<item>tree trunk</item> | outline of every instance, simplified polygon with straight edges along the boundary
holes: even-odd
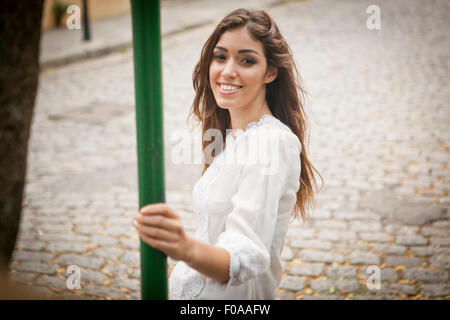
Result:
[[[15,244],[20,222],[23,193],[26,175],[28,141],[39,75],[39,48],[43,0],[24,1],[16,0],[0,0],[0,7],[0,267],[8,269]]]

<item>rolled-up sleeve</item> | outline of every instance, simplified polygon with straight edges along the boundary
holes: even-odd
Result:
[[[239,185],[237,191],[231,198],[232,208],[225,221],[225,229],[219,236],[215,245],[226,249],[230,255],[229,280],[227,284],[238,285],[267,271],[270,266],[270,248],[277,219],[279,202],[284,192],[291,165],[291,161],[295,159],[292,155],[286,133],[279,130],[258,130],[247,137],[247,146],[241,142],[241,152],[238,157],[242,170],[239,179]]]

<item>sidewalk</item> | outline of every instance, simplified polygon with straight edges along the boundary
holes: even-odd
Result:
[[[83,29],[75,30],[70,30],[64,27],[43,32],[41,39],[40,63],[42,68],[60,66],[80,59],[104,55],[112,51],[128,48],[132,45],[132,31],[131,14],[91,22],[91,41],[83,41]],[[231,12],[231,8],[238,8],[244,4],[240,0],[217,1],[213,7],[210,0],[173,0],[169,1],[161,1],[161,28],[162,38],[173,34],[207,24],[220,21],[227,13]],[[285,0],[249,0],[244,3],[245,8],[258,8],[262,9],[286,2]]]

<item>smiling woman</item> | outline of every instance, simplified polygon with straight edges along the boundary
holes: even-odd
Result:
[[[220,148],[210,149],[205,138],[202,142],[204,158],[212,158],[206,152],[211,149],[213,161],[204,161],[202,176],[195,185],[193,191],[193,206],[199,217],[199,227],[194,238],[185,233],[179,216],[166,204],[155,204],[144,207],[138,216],[135,225],[143,241],[178,261],[169,278],[169,299],[274,299],[283,271],[280,255],[284,245],[290,217],[296,219],[298,211],[305,218],[306,208],[314,204],[313,182],[315,185],[314,168],[308,159],[304,140],[306,135],[306,120],[301,97],[304,93],[290,49],[272,18],[263,10],[253,11],[239,9],[232,12],[221,21],[203,47],[200,60],[194,69],[193,83],[196,93],[191,112],[202,125],[202,136],[206,138],[208,129],[219,129],[223,138],[213,142]]]

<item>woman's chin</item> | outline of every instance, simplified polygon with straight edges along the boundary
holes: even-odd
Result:
[[[237,107],[233,104],[225,103],[218,103],[218,106],[223,109],[233,109]]]

